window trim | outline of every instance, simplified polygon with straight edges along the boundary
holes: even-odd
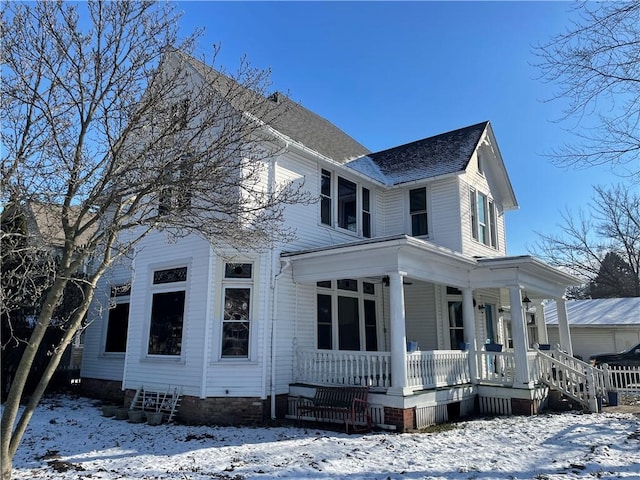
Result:
[[[409,235],[418,238],[423,238],[428,239],[431,233],[430,222],[431,217],[429,209],[430,209],[430,189],[427,185],[408,189],[406,193],[406,202],[408,214],[408,225],[407,230]],[[425,198],[425,208],[422,210],[411,211],[411,193],[422,189],[424,190]],[[426,219],[426,233],[418,235],[414,234],[413,227],[413,219],[414,215],[425,215]]]
[[[185,355],[184,343],[185,339],[185,326],[188,319],[189,307],[189,288],[190,280],[191,262],[184,261],[167,264],[157,264],[149,266],[149,285],[146,296],[147,300],[146,319],[146,329],[145,342],[143,346],[143,359],[163,361],[184,361]],[[165,293],[178,292],[183,290],[185,297],[184,302],[182,322],[182,336],[180,354],[178,355],[155,354],[149,353],[149,345],[151,334],[151,328],[153,305],[153,295],[159,293]],[[185,280],[165,283],[154,283],[154,275],[156,271],[176,269],[186,268],[186,273]]]
[[[357,181],[334,170],[329,170],[321,167],[320,172],[320,192],[319,225],[339,231],[350,235],[365,238],[372,238],[374,235],[374,214],[373,210],[374,200],[374,190]],[[341,181],[348,182],[355,186],[355,230],[340,225],[341,220],[340,209],[339,187]],[[364,189],[369,193],[369,210],[364,210]],[[368,215],[368,224],[369,226],[368,237],[365,233],[365,216]],[[323,187],[323,179],[328,179],[328,192]]]
[[[259,278],[258,265],[256,260],[243,258],[230,261],[221,261],[219,270],[221,281],[219,285],[220,291],[219,296],[220,300],[218,330],[218,337],[215,341],[216,349],[217,353],[215,357],[218,362],[233,363],[244,363],[251,362],[255,355],[256,348],[255,343],[256,316],[257,308],[256,299],[258,288],[255,282]],[[223,356],[224,329],[225,323],[234,323],[247,322],[249,330],[247,341],[247,356]],[[225,320],[225,311],[226,290],[233,289],[249,289],[248,312],[248,320]],[[247,264],[251,266],[251,275],[248,277],[226,277],[226,267],[230,264]]]
[[[109,302],[107,311],[102,344],[102,355],[112,357],[122,357],[126,355],[128,338],[125,340],[125,347],[123,351],[107,351],[107,344],[109,332],[110,318],[110,314],[111,310],[119,305],[127,304],[129,305],[129,309],[127,317],[127,329],[125,333],[127,337],[128,337],[128,333],[129,319],[131,311],[131,297],[130,292],[131,282],[124,283],[126,284],[110,285],[110,291]],[[126,294],[119,294],[118,289],[122,289],[126,288]]]
[[[366,279],[334,279],[330,281],[331,287],[320,286],[316,283],[315,312],[315,339],[314,344],[316,349],[318,349],[318,296],[322,295],[331,297],[331,310],[330,314],[331,328],[330,327],[331,335],[330,343],[332,347],[330,351],[348,351],[359,352],[380,351],[381,346],[384,341],[383,332],[383,318],[380,310],[381,306],[381,301],[378,295],[379,291],[374,282],[367,281]],[[357,298],[358,320],[359,350],[340,350],[339,297]],[[366,324],[366,312],[365,301],[374,301],[376,340],[376,350],[367,350],[367,328],[372,328]],[[355,280],[357,284],[357,291],[338,288],[338,280]],[[374,284],[374,293],[364,293],[364,283]]]
[[[498,237],[497,212],[497,208],[495,200],[487,194],[482,192],[471,186],[469,196],[470,202],[469,206],[471,230],[471,239],[487,247],[498,250],[499,246]],[[481,222],[480,215],[481,203],[485,214],[484,222]],[[485,235],[481,235],[483,231]]]

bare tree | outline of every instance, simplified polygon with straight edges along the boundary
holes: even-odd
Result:
[[[62,245],[34,328],[10,388],[1,421],[0,439],[3,480],[10,479],[13,458],[29,421],[66,347],[81,327],[99,278],[119,257],[128,253],[150,230],[161,230],[174,237],[195,233],[211,241],[213,245],[255,249],[272,241],[286,241],[294,234],[282,225],[283,208],[290,204],[308,200],[301,184],[277,185],[270,174],[271,160],[281,147],[267,127],[281,112],[281,104],[265,96],[269,72],[253,69],[243,60],[236,75],[224,75],[211,69],[215,56],[206,64],[187,55],[194,43],[194,36],[177,44],[177,15],[171,4],[151,2],[90,2],[86,4],[66,4],[62,2],[2,3],[1,46],[3,77],[0,89],[2,106],[2,150],[1,183],[3,202],[23,206],[32,201],[59,207],[58,227],[62,234]],[[19,405],[33,359],[68,283],[83,265],[91,264],[89,274],[82,278],[83,299],[66,321],[64,334],[27,405],[19,416]],[[3,302],[2,309],[10,308],[9,302]]]
[[[553,37],[549,43],[537,46],[535,50],[540,59],[539,67],[544,80],[555,85],[557,89],[552,99],[562,102],[565,106],[565,115],[562,119],[565,123],[574,122],[568,129],[577,136],[577,142],[556,149],[551,155],[557,163],[564,165],[589,166],[609,164],[622,174],[637,178],[640,174],[638,159],[640,152],[640,47],[640,1],[603,3],[582,2],[576,8],[579,17],[566,32]]]
[[[585,280],[585,284],[590,283],[602,283],[604,278],[610,278],[608,287],[617,289],[622,296],[627,291],[633,296],[640,296],[640,196],[630,188],[619,185],[612,188],[595,187],[593,200],[588,213],[581,211],[576,216],[567,211],[563,215],[564,225],[559,225],[560,233],[553,235],[538,234],[539,239],[534,248],[534,253],[548,262],[564,269]],[[626,272],[624,276],[619,275],[622,270]],[[613,257],[620,259],[613,263]],[[621,271],[620,265],[625,265]]]

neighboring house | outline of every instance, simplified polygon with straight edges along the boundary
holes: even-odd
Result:
[[[572,300],[566,302],[566,308],[568,313],[571,332],[571,338],[574,354],[588,360],[591,355],[603,353],[624,351],[640,343],[640,298],[635,296],[630,298],[619,298]],[[553,345],[559,342],[558,321],[555,302],[551,302],[544,307],[545,320],[547,325],[549,342]]]
[[[295,395],[313,395],[314,385],[367,385],[375,424],[403,431],[469,414],[478,407],[485,413],[534,413],[544,406],[549,389],[535,369],[537,352],[531,348],[523,298],[539,306],[544,299],[556,299],[562,310],[564,289],[581,281],[529,256],[507,256],[506,212],[519,208],[490,122],[483,122],[373,154],[332,124],[279,94],[270,99],[288,104],[284,114],[271,127],[288,145],[269,166],[272,177],[279,181],[302,179],[317,203],[287,207],[285,221],[297,231],[297,241],[262,253],[252,251],[217,254],[206,241],[195,235],[170,243],[162,233],[153,233],[138,246],[131,263],[119,265],[103,278],[86,335],[82,372],[85,391],[131,395],[142,386],[159,390],[179,385],[184,395],[180,416],[187,422],[244,423],[294,414]],[[189,59],[198,75],[215,74],[196,60]],[[486,344],[505,344],[507,353],[487,352]],[[559,319],[566,340],[569,336],[566,314]],[[563,341],[563,350],[570,352],[570,341]]]
[[[5,232],[12,229],[24,236],[27,246],[34,247],[33,256],[39,259],[46,256],[54,259],[60,256],[64,243],[64,234],[62,230],[61,217],[62,207],[58,205],[33,201],[29,201],[17,206],[11,202],[2,212],[2,228]],[[3,341],[2,358],[2,398],[9,390],[13,374],[19,362],[25,347],[24,341],[20,342],[10,341],[11,334],[21,339],[28,339],[32,332],[36,319],[33,308],[28,307],[2,315],[2,337]],[[63,331],[52,324],[48,329],[42,344],[34,361],[33,372],[27,384],[27,391],[31,390],[39,379],[38,375],[49,361],[49,352],[59,341]],[[69,373],[74,369],[76,376],[81,364],[83,351],[82,335],[78,334],[71,345],[66,350],[58,368],[59,372],[65,370]],[[56,387],[55,383],[64,383],[68,376],[61,373],[50,382],[50,386]],[[96,230],[89,228],[79,239],[81,243],[90,238]],[[76,210],[72,207],[71,212],[72,221]]]

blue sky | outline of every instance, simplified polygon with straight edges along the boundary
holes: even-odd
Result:
[[[620,180],[605,168],[581,170],[554,167],[545,155],[554,147],[573,139],[564,129],[573,124],[553,122],[562,115],[562,103],[541,101],[550,97],[554,87],[539,80],[531,45],[544,42],[570,25],[572,3],[561,2],[202,2],[177,2],[178,9],[184,12],[180,27],[185,34],[200,26],[205,28],[197,53],[210,53],[211,44],[222,44],[217,64],[232,72],[244,54],[255,68],[271,68],[272,89],[290,93],[291,98],[335,124],[374,152],[486,120],[491,121],[521,209],[506,213],[508,253],[514,255],[527,254],[537,239],[536,232],[548,234],[556,231],[563,211],[585,208],[592,196],[592,185],[610,185]]]

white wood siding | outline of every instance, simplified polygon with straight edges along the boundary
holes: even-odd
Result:
[[[436,314],[436,302],[435,289],[434,285],[414,280],[413,284],[404,286],[405,298],[406,332],[407,341],[418,341],[418,347],[422,350],[434,350],[438,349],[438,338]],[[408,282],[412,282],[409,278]]]
[[[205,355],[205,339],[203,334],[207,315],[206,304],[208,285],[210,248],[206,241],[196,236],[192,236],[170,243],[162,233],[154,233],[147,238],[139,250],[135,262],[135,278],[131,294],[129,330],[124,378],[124,387],[136,389],[145,384],[182,385],[186,395],[199,395],[202,378],[203,355]],[[188,267],[186,286],[184,321],[181,354],[180,358],[166,357],[151,357],[147,355],[149,329],[151,312],[153,270],[184,266]]]
[[[231,261],[244,262],[253,261],[254,276],[252,291],[252,310],[250,332],[249,359],[220,358],[221,350],[223,307],[223,292],[222,283],[225,259],[218,258],[209,278],[213,294],[209,311],[210,327],[207,337],[210,341],[206,353],[206,388],[204,396],[211,397],[264,397],[266,389],[266,380],[263,362],[265,361],[265,336],[269,330],[268,324],[270,316],[269,307],[270,283],[267,278],[270,273],[269,255],[260,256],[236,254],[237,256]]]
[[[407,230],[407,223],[408,209],[405,204],[405,197],[403,189],[396,189],[382,192],[380,196],[384,204],[384,216],[380,231],[379,236],[388,236],[409,233]]]
[[[429,213],[431,216],[429,241],[455,251],[460,251],[462,247],[461,240],[460,203],[459,193],[457,187],[457,177],[453,177],[431,183],[429,187],[430,191],[430,198]]]
[[[282,247],[286,250],[299,250],[321,246],[326,246],[361,240],[363,237],[357,233],[321,224],[320,217],[320,176],[321,168],[317,162],[288,151],[279,157],[276,177],[277,181],[291,181],[291,179],[304,180],[304,185],[314,201],[306,205],[290,205],[285,208],[285,224],[295,227],[296,237],[295,241]],[[333,176],[338,175],[357,184],[359,189],[363,186],[369,188],[374,198],[373,205],[379,205],[377,188],[371,184],[363,184],[362,180],[348,172],[337,171],[327,166],[322,168],[332,171]],[[374,232],[380,229],[376,223],[377,210],[373,215],[373,224]],[[361,215],[359,204],[358,215]],[[334,203],[338,200],[333,198]]]
[[[489,186],[485,177],[473,172],[468,172],[459,178],[460,211],[462,248],[462,253],[469,256],[474,256],[493,257],[505,255],[506,251],[506,244],[504,214],[502,207],[493,197]],[[470,193],[471,189],[475,190],[486,195],[496,203],[496,216],[498,248],[496,249],[479,242],[472,238]]]
[[[111,286],[124,284],[130,281],[132,277],[131,264],[126,258],[119,262],[100,279],[87,317],[88,325],[85,331],[81,375],[86,378],[92,378],[108,380],[121,381],[123,376],[125,357],[125,353],[104,353],[109,312],[109,306]]]

